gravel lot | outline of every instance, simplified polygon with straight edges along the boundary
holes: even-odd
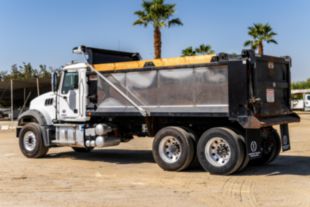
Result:
[[[69,148],[59,148],[50,150],[48,156],[43,159],[27,159],[21,155],[14,131],[0,132],[0,207],[22,206],[26,207],[43,206],[47,207],[68,206],[168,206],[186,207],[191,206],[240,206],[310,206],[310,114],[301,114],[303,121],[299,124],[292,124],[290,128],[292,146],[292,150],[284,153],[272,164],[262,167],[251,167],[241,174],[230,176],[215,176],[201,170],[181,172],[166,172],[162,170],[154,163],[151,152],[152,139],[146,138],[135,139],[131,142],[122,144],[117,147],[98,150],[86,155],[76,154]]]

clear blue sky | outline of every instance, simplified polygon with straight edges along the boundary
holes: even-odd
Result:
[[[140,27],[133,27],[132,23],[135,19],[133,12],[140,8],[141,0],[53,0],[49,1],[39,0],[0,0],[0,70],[9,70],[12,64],[20,64],[24,62],[30,62],[35,66],[42,64],[58,67],[76,58],[71,52],[72,47],[82,44],[110,49],[117,49],[140,52],[145,59],[153,57],[152,36],[152,31],[151,27],[147,29]],[[248,39],[247,32],[247,27],[255,22],[270,23],[278,34],[277,38],[279,45],[266,45],[265,53],[275,55],[290,55],[293,59],[292,77],[295,81],[310,78],[310,55],[309,51],[310,45],[310,0],[304,0],[232,0],[221,1],[207,0],[168,0],[177,4],[177,11],[176,16],[182,19],[184,26],[163,31],[163,57],[179,56],[181,50],[189,46],[196,46],[202,43],[207,43],[212,45],[216,52],[241,52],[244,41]]]

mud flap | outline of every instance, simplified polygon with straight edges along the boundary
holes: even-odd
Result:
[[[291,149],[290,145],[290,141],[289,132],[288,124],[282,124],[281,126],[280,124],[281,137],[282,147],[282,151],[287,151]]]
[[[258,129],[247,129],[246,132],[246,150],[248,155],[250,159],[256,159],[261,157],[262,156],[262,152],[263,150],[261,146],[262,146],[261,141],[262,143],[261,135],[261,131]]]

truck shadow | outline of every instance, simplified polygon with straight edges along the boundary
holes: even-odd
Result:
[[[138,150],[116,149],[103,149],[101,150],[95,150],[90,153],[77,153],[72,151],[68,152],[63,152],[50,154],[45,158],[48,159],[69,158],[77,160],[83,160],[103,162],[108,162],[118,164],[128,164],[151,163],[155,163],[152,154],[152,150]],[[252,166],[250,165],[242,172],[237,173],[232,176],[252,176],[263,175],[267,176],[286,175],[297,175],[306,176],[310,175],[310,156],[281,155],[274,162],[267,165],[259,166]],[[195,167],[186,171],[186,172],[191,173],[203,172],[203,169],[199,166]]]
[[[155,163],[155,162],[152,155],[152,151],[150,150],[138,150],[116,149],[102,149],[100,150],[95,150],[90,153],[78,153],[73,151],[50,154],[46,157],[47,159],[64,158],[69,158],[79,160],[83,160],[107,162],[118,164],[122,164],[143,163]]]
[[[243,176],[243,175],[247,176],[266,175],[264,176],[286,175],[294,175],[309,176],[310,174],[310,156],[306,156],[286,155],[281,155],[273,162],[267,165],[259,166],[249,166],[242,172],[238,174],[235,175],[238,176]]]

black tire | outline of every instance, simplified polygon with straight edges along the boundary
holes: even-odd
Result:
[[[246,151],[246,145],[245,138],[243,136],[239,135],[239,136],[241,143],[242,147],[243,145],[244,151],[244,159],[241,165],[237,171],[237,172],[241,172],[245,170],[248,165],[249,165],[250,159]]]
[[[28,157],[29,158],[39,158],[44,157],[47,153],[49,149],[48,147],[45,147],[43,141],[42,136],[42,132],[40,126],[36,123],[27,123],[22,129],[19,136],[19,146],[24,156]]]
[[[78,153],[90,153],[94,148],[93,147],[83,148],[76,147],[72,147],[73,150]]]
[[[190,165],[193,160],[194,156],[194,143],[192,139],[190,134],[183,129],[179,127],[165,127],[158,132],[155,136],[152,149],[154,159],[159,166],[163,169],[169,171],[181,171],[185,169]],[[170,138],[175,141],[170,141],[175,144],[171,147],[173,151],[181,152],[177,160],[170,162],[169,154],[166,154],[165,149],[171,148],[166,146],[169,145],[169,140]]]
[[[245,150],[243,146],[239,136],[233,131],[227,128],[223,128],[217,127],[219,128],[212,128],[203,133],[199,140],[197,147],[197,155],[200,163],[204,170],[208,171],[212,174],[227,175],[231,174],[235,172],[239,169],[241,165],[244,160],[245,154]],[[217,151],[216,153],[230,153],[230,157],[229,155],[226,162],[217,158],[215,153],[213,159],[211,156],[206,155],[205,150],[208,145],[212,151],[212,149]],[[213,144],[218,147],[216,150]],[[209,153],[213,153],[211,150]],[[218,152],[220,150],[223,152]]]
[[[190,135],[192,143],[194,147],[194,156],[192,162],[190,164],[186,169],[194,170],[195,169],[201,169],[201,166],[198,159],[197,155],[196,151],[197,153],[197,138],[194,132],[190,128],[184,127],[182,128]]]
[[[268,130],[268,135],[267,133],[266,137],[263,137],[262,148],[263,148],[262,157],[261,157],[257,159],[251,160],[251,165],[261,165],[268,164],[275,160],[279,155],[281,150],[281,141],[279,135],[275,129],[271,128],[269,129]]]

